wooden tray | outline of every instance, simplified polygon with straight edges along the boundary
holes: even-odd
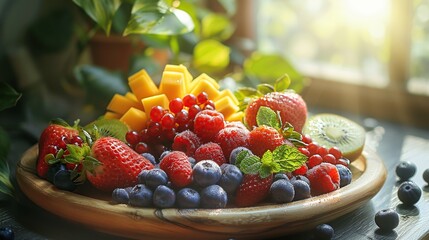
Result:
[[[35,164],[38,151],[37,146],[33,146],[24,153],[18,165],[16,175],[18,183],[21,189],[34,203],[47,210],[66,219],[77,222],[97,230],[120,236],[138,239],[226,239],[230,238],[241,239],[258,239],[282,236],[314,228],[318,224],[325,223],[354,210],[361,206],[373,197],[380,189],[384,183],[386,176],[386,170],[380,158],[373,152],[364,151],[363,155],[352,163],[353,180],[351,184],[336,191],[315,197],[286,204],[275,204],[244,208],[231,208],[210,210],[204,209],[160,209],[131,207],[124,204],[112,204],[108,195],[95,192],[92,188],[85,188],[75,193],[59,190],[50,183],[37,177],[35,173]]]

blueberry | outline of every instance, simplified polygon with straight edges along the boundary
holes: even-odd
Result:
[[[423,178],[425,182],[429,184],[429,169],[426,169],[423,173]]]
[[[157,163],[155,158],[151,153],[145,152],[146,153],[142,153],[141,155],[148,160],[154,165],[158,164]]]
[[[151,190],[143,184],[136,184],[138,185],[134,186],[129,194],[129,203],[131,206],[142,207],[147,207],[151,206],[153,194],[152,190]]]
[[[155,190],[153,193],[153,203],[155,207],[162,208],[169,208],[174,206],[176,200],[176,196],[174,191],[170,188],[164,185],[159,185]]]
[[[222,173],[220,168],[218,164],[215,162],[211,160],[203,160],[196,163],[193,169],[193,174],[192,172],[193,179],[198,186],[204,187],[215,184],[219,181],[220,178]]]
[[[401,161],[396,167],[396,174],[402,181],[410,179],[416,172],[417,168],[415,164],[409,161]]]
[[[162,169],[158,169],[156,168],[148,171],[145,178],[145,185],[148,187],[152,189],[156,189],[159,185],[166,185],[168,182],[168,177],[166,173]]]
[[[165,151],[163,151],[160,156],[159,159],[158,163],[159,162],[165,157],[165,156],[171,152],[172,151],[167,150]]]
[[[241,183],[243,178],[243,174],[237,166],[232,164],[222,164],[221,168],[222,170],[222,174],[219,181],[218,180],[218,185],[222,187],[228,194],[233,194],[238,188]]]
[[[411,181],[406,181],[402,183],[401,183],[398,189],[398,190],[397,194],[399,199],[403,204],[408,205],[413,205],[418,202],[422,194],[422,192],[419,186],[413,182]]]
[[[76,188],[76,184],[72,181],[71,176],[71,172],[68,170],[62,170],[64,169],[60,170],[54,175],[53,184],[58,188],[62,190],[71,191],[75,190]]]
[[[196,163],[196,162],[195,158],[191,157],[189,157],[188,160],[191,164],[192,169],[195,165]]]
[[[284,173],[276,173],[274,176],[273,181],[276,181],[282,179],[289,180],[288,176]]]
[[[144,169],[146,170],[142,170],[138,175],[138,183],[143,184],[147,183],[146,182],[146,180],[147,174],[148,174],[150,170]]]
[[[345,167],[344,165],[338,164],[336,166],[338,170],[340,177],[340,187],[343,187],[351,183],[352,179],[352,173],[349,168]]]
[[[228,200],[227,194],[224,190],[223,188],[218,185],[211,185],[201,190],[200,194],[201,200],[201,207],[204,208],[216,209],[217,208],[225,208],[226,205]]]
[[[398,226],[399,224],[399,214],[395,211],[391,209],[385,209],[377,212],[375,216],[375,222],[378,227],[382,230],[388,231],[392,230]]]
[[[63,164],[59,162],[49,166],[49,168],[46,176],[48,181],[52,183],[54,182],[54,177],[56,173],[60,170],[66,170],[66,166]]]
[[[195,190],[191,188],[184,188],[180,190],[179,190],[176,197],[177,204],[179,208],[198,208],[200,204],[200,194]]]
[[[306,182],[302,180],[296,180],[291,182],[294,188],[295,194],[293,201],[295,201],[310,198],[311,196],[311,191],[310,187],[307,182]]]
[[[316,239],[324,240],[328,240],[333,238],[334,234],[334,230],[331,225],[325,224],[319,224],[315,229],[315,235]]]
[[[304,181],[310,186],[311,186],[310,182],[308,178],[302,175],[295,175],[297,176],[293,176],[290,180],[292,182],[296,180],[300,180]]]
[[[236,159],[238,155],[241,151],[246,151],[250,154],[253,155],[253,153],[248,148],[244,147],[238,147],[234,149],[233,149],[230,154],[229,158],[229,162],[230,164],[234,164],[235,166],[236,162]]]
[[[14,237],[14,232],[12,228],[10,227],[1,227],[0,230],[0,239],[3,240],[13,240],[15,236]]]
[[[126,204],[129,202],[129,195],[126,189],[122,188],[117,188],[112,191],[112,198],[113,202],[117,203],[121,203]]]
[[[291,202],[294,198],[295,193],[293,185],[288,181],[284,179],[282,179],[272,183],[269,191],[270,193],[271,199],[276,203],[286,203]]]

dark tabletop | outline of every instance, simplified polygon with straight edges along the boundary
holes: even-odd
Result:
[[[386,182],[380,191],[366,204],[354,211],[328,223],[335,229],[335,239],[429,239],[429,187],[422,177],[423,171],[429,167],[429,130],[400,125],[391,122],[379,121],[369,118],[359,117],[345,113],[339,113],[354,120],[366,127],[367,131],[367,143],[366,147],[376,151],[383,161],[388,172]],[[19,201],[0,201],[0,227],[8,226],[12,227],[15,233],[15,239],[122,239],[118,237],[97,232],[75,223],[65,220],[42,209],[34,204],[19,192],[20,188],[16,187]],[[410,179],[423,189],[422,199],[413,207],[404,207],[397,198],[398,180],[395,173],[395,168],[399,161],[411,161],[417,165],[417,173]],[[11,151],[8,157],[13,176],[17,163],[24,151],[35,143],[36,139],[32,138],[19,130],[9,132],[12,139]],[[380,231],[374,221],[375,212],[387,208],[395,208],[400,215],[400,222],[398,227],[393,231],[385,233]],[[311,239],[311,234],[307,233],[284,237],[280,239]]]

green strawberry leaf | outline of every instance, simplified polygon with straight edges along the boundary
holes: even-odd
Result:
[[[260,157],[258,157],[254,155],[250,155],[250,156],[245,157],[240,163],[239,167],[242,172],[246,174],[254,174],[258,173],[262,164],[259,158]]]
[[[282,92],[288,89],[290,85],[291,81],[288,75],[286,74],[285,74],[279,78],[275,81],[274,88],[275,91],[278,92]]]
[[[82,163],[83,165],[83,169],[84,169],[94,175],[95,173],[95,168],[98,166],[102,165],[102,163],[100,161],[93,157],[88,155],[88,157],[87,155]]]
[[[67,149],[69,152],[69,154],[64,157],[65,162],[67,163],[78,164],[82,162],[84,158],[90,154],[90,147],[86,144],[81,145],[83,146],[78,146],[71,144],[67,144]]]
[[[273,155],[274,161],[280,165],[281,171],[287,172],[291,172],[297,169],[303,165],[307,160],[307,156],[306,156],[300,152],[297,148],[287,145],[282,145],[278,147],[273,151]]]
[[[277,113],[270,108],[265,106],[261,106],[258,110],[256,117],[256,121],[258,126],[264,125],[272,127],[278,130],[279,129],[281,128],[281,123],[278,117]]]
[[[257,85],[257,91],[260,93],[258,94],[264,95],[275,91],[273,86],[272,86],[269,84],[261,84]]]

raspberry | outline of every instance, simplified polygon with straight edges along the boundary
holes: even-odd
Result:
[[[224,117],[221,113],[214,110],[203,110],[196,115],[194,121],[194,131],[200,138],[203,142],[208,142],[213,141],[214,138],[219,131],[224,128],[225,124],[224,121]]]
[[[310,185],[312,189],[312,195],[318,195],[326,193],[331,192],[339,188],[340,184],[340,178],[338,170],[335,165],[328,163],[322,163],[316,166],[309,170],[306,175],[310,182]]]
[[[212,160],[218,164],[220,166],[225,163],[227,162],[224,156],[222,149],[219,144],[211,142],[210,142],[200,146],[195,152],[195,156],[194,156],[197,162],[204,160]]]
[[[180,151],[184,152],[189,156],[193,156],[194,154],[196,149],[201,145],[200,140],[197,135],[193,132],[189,130],[185,130],[185,131],[178,133],[175,137],[173,142],[172,149],[176,151]]]
[[[248,148],[249,131],[246,129],[244,129],[236,127],[228,127],[230,128],[225,128],[219,131],[217,135],[215,137],[214,142],[218,143],[221,147],[223,151],[224,155],[226,159],[229,159],[232,150],[238,147],[244,147]]]
[[[225,128],[236,127],[243,129],[248,130],[244,124],[240,121],[234,121],[232,122],[228,122],[225,124]]]
[[[283,144],[283,136],[275,129],[274,128],[263,125],[252,130],[249,135],[249,149],[256,155],[260,157],[268,150],[272,151],[279,146]]]
[[[176,151],[172,151],[163,158],[160,163],[160,168],[166,172],[172,184],[177,187],[184,187],[188,185],[192,182],[192,169],[191,164],[188,159],[188,157],[184,152]]]

